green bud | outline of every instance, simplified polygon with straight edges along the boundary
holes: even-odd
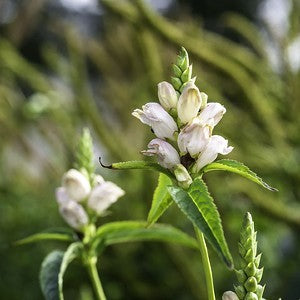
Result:
[[[259,300],[263,299],[262,298],[263,293],[265,288],[265,284],[264,286],[258,285],[257,288],[256,292]]]
[[[249,262],[253,261],[255,257],[253,251],[253,249],[249,249],[246,253],[246,256],[245,254],[244,259],[248,262]]]
[[[181,47],[181,50],[178,56],[177,55],[176,65],[183,71],[188,68],[189,64],[189,59],[188,54],[185,48],[183,47]]]
[[[181,80],[180,79],[175,77],[171,77],[171,82],[175,90],[179,90],[182,84]]]
[[[244,284],[244,286],[248,292],[255,292],[257,288],[257,281],[255,277],[249,277]]]
[[[237,269],[234,270],[237,278],[239,282],[240,283],[242,284],[246,281],[247,277],[244,271],[242,270],[235,270]]]
[[[263,273],[264,268],[262,267],[261,269],[257,269],[257,271],[255,275],[256,278],[258,283],[261,281]]]
[[[240,299],[244,299],[245,295],[246,295],[246,291],[244,287],[242,286],[234,286],[235,291],[239,298]]]
[[[172,65],[173,72],[175,76],[175,77],[179,77],[180,78],[182,73],[181,69],[175,64]]]
[[[184,71],[183,72],[181,76],[181,81],[184,83],[188,82],[191,78],[191,73],[190,69],[191,70],[190,68],[191,66]]]
[[[252,292],[248,292],[250,293],[247,293],[244,299],[245,300],[258,300],[258,296],[254,293]]]
[[[258,269],[259,266],[262,254],[260,252],[260,255],[259,253],[255,259],[255,265]]]
[[[178,182],[178,185],[185,189],[187,189],[190,185],[192,183],[192,179],[187,170],[182,164],[178,164],[174,170],[174,174]]]
[[[256,273],[257,269],[254,262],[250,262],[246,267],[245,269],[244,267],[244,270],[248,277],[249,276],[254,276]]]
[[[207,104],[208,96],[206,93],[202,92],[200,93],[202,101],[201,108],[202,109],[204,109],[205,108]]]

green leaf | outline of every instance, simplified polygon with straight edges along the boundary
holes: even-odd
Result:
[[[58,300],[59,298],[58,280],[58,276],[60,268],[64,254],[64,252],[56,250],[47,255],[43,262],[41,266],[40,274],[39,279],[40,277],[40,284],[42,292],[46,300]]]
[[[99,245],[103,247],[114,244],[127,242],[146,241],[153,241],[170,242],[175,243],[192,248],[198,248],[197,243],[195,239],[189,236],[180,230],[173,227],[169,225],[161,224],[155,224],[150,228],[146,228],[147,224],[146,222],[134,221],[122,221],[116,222],[108,223],[98,228],[96,235],[92,243],[93,250],[97,250]]]
[[[205,173],[212,171],[216,171],[220,170],[232,172],[240,175],[272,191],[278,191],[277,189],[270,186],[266,183],[245,165],[237,161],[233,160],[223,159],[224,160],[219,160],[212,163],[204,167],[202,171]]]
[[[56,250],[47,255],[42,264],[40,272],[40,281],[41,289],[46,300],[63,300],[63,276],[65,272],[68,265],[77,257],[82,246],[81,242],[71,243],[66,252],[58,251]]]
[[[153,197],[151,208],[149,212],[147,220],[148,224],[148,226],[153,225],[172,203],[172,199],[168,192],[167,187],[167,186],[172,184],[172,182],[169,177],[161,173],[160,173],[158,181],[158,184],[154,192]]]
[[[63,277],[66,270],[68,266],[75,258],[79,257],[81,249],[82,249],[82,243],[80,242],[75,242],[77,243],[72,243],[68,248],[64,254],[60,267],[59,273],[58,276],[59,299],[62,300],[64,299],[63,294]]]
[[[169,177],[175,179],[174,175],[168,170],[169,169],[164,168],[157,163],[145,161],[132,161],[120,162],[114,163],[110,165],[103,165],[101,161],[101,157],[99,159],[101,166],[107,168],[117,170],[136,169],[152,170],[157,171],[163,173]]]
[[[74,237],[72,234],[68,233],[63,233],[47,232],[44,232],[40,233],[34,234],[18,241],[14,242],[14,245],[18,246],[45,240],[65,241],[70,242],[74,241]]]
[[[206,238],[221,257],[229,268],[233,268],[233,262],[224,235],[219,213],[209,193],[206,185],[201,178],[196,178],[187,191],[177,186],[169,186],[168,189],[173,199],[186,216],[190,219],[191,222],[201,230]]]

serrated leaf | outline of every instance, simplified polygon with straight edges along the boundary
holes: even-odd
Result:
[[[213,201],[203,180],[199,178],[196,178],[187,191],[177,186],[169,186],[168,189],[173,199],[182,211],[190,220],[193,224],[201,230],[206,238],[221,257],[229,268],[233,268],[233,262],[224,235],[219,213]]]
[[[147,224],[146,222],[134,221],[121,221],[119,222],[114,222],[106,224],[98,228],[96,235],[92,243],[92,247],[95,251],[100,244],[102,247],[114,244],[127,242],[146,241],[152,241],[171,242],[175,243],[192,248],[198,248],[197,243],[195,239],[189,236],[180,230],[173,227],[169,225],[161,224],[155,224],[150,228],[146,228]]]
[[[217,170],[227,171],[238,174],[272,191],[278,191],[277,189],[270,186],[266,183],[258,176],[246,166],[244,164],[234,160],[222,159],[224,160],[219,160],[212,163],[204,167],[202,171],[205,173],[212,171],[219,171]]]
[[[101,158],[99,158],[99,159],[101,166],[107,168],[117,170],[136,169],[150,170],[157,171],[161,173],[163,173],[169,177],[175,179],[174,175],[167,169],[162,167],[162,166],[157,163],[145,161],[132,161],[120,162],[114,163],[110,165],[105,165],[101,162]]]
[[[158,184],[154,192],[153,197],[151,208],[149,212],[147,220],[148,226],[149,226],[153,225],[172,203],[172,199],[168,192],[167,187],[167,186],[172,184],[172,182],[169,177],[164,174],[160,173],[158,181]]]
[[[83,245],[79,242],[75,243],[72,243],[68,248],[66,252],[56,250],[47,255],[43,262],[41,266],[40,275],[40,281],[41,289],[46,300],[63,300],[63,276],[65,272],[67,267],[78,255],[79,251],[82,246]]]

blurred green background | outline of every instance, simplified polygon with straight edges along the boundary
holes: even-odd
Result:
[[[131,116],[132,110],[146,102],[157,100],[157,83],[170,78],[172,64],[181,45],[189,51],[199,89],[209,95],[209,100],[222,102],[228,110],[216,131],[225,136],[235,148],[229,157],[243,162],[278,189],[279,193],[271,193],[242,178],[224,173],[210,173],[205,178],[219,208],[230,249],[236,257],[239,231],[244,213],[251,211],[258,231],[259,250],[263,252],[262,264],[265,268],[263,280],[266,284],[265,297],[271,299],[295,300],[300,298],[300,202],[300,109],[300,0],[228,0],[224,1],[194,0],[128,1],[98,0],[0,0],[0,282],[1,299],[42,299],[38,281],[40,262],[49,251],[56,248],[64,249],[64,245],[48,242],[18,247],[10,246],[13,241],[50,227],[65,226],[57,211],[54,192],[64,171],[72,166],[75,146],[81,129],[86,125],[91,129],[95,145],[95,164],[100,155],[105,163],[134,159],[144,159],[139,151],[145,148],[152,135],[149,129]],[[99,269],[108,299],[206,299],[205,285],[199,254],[177,246],[155,243],[133,243],[107,248],[99,262]],[[120,185],[127,193],[112,209],[112,213],[101,221],[146,219],[158,174],[142,171],[108,171],[98,167],[99,173]],[[67,271],[65,285],[66,299],[93,299],[86,272],[77,263]],[[226,269],[214,252],[210,250],[218,300],[235,282],[234,274]],[[192,226],[173,204],[161,221],[173,224],[193,235]]]

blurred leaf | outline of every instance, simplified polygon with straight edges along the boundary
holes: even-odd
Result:
[[[48,240],[63,241],[67,241],[71,242],[74,241],[74,237],[72,234],[64,233],[60,233],[42,232],[44,233],[40,233],[34,234],[23,239],[19,240],[14,243],[15,246],[23,245],[40,241]]]
[[[245,165],[237,161],[233,160],[223,159],[224,160],[219,160],[212,163],[208,165],[203,168],[203,172],[206,173],[212,171],[216,171],[220,170],[227,171],[238,174],[272,191],[277,191],[277,189],[270,186],[266,183]]]
[[[204,235],[224,261],[229,268],[233,267],[232,258],[225,239],[219,213],[209,193],[206,185],[202,179],[196,178],[187,191],[177,186],[169,186],[168,189],[173,199],[186,216],[190,219],[190,221],[202,231]]]
[[[80,251],[82,248],[82,243],[80,242],[75,242],[77,243],[72,243],[68,248],[64,254],[61,264],[58,276],[59,297],[60,300],[62,300],[64,299],[63,294],[63,277],[66,270],[68,266],[75,258],[79,257],[80,253]]]
[[[198,248],[196,240],[183,232],[169,225],[161,224],[155,224],[150,228],[146,228],[147,224],[146,222],[134,221],[122,221],[120,222],[114,222],[106,224],[98,228],[95,238],[92,245],[92,248],[95,249],[101,244],[102,247],[114,244],[127,242],[146,241],[158,241],[175,243],[192,248]]]
[[[41,289],[46,300],[57,300],[59,299],[58,276],[63,258],[64,256],[64,252],[56,250],[47,255],[42,264],[40,272],[40,283]]]
[[[66,270],[68,265],[77,257],[82,246],[81,242],[77,242],[71,244],[65,252],[59,251],[56,250],[47,255],[42,264],[40,272],[40,283],[43,294],[46,300],[63,300],[63,276]]]
[[[172,203],[172,199],[169,194],[167,188],[167,186],[172,184],[172,182],[169,177],[161,173],[158,180],[158,184],[154,192],[153,197],[151,208],[148,215],[147,221],[149,226],[153,225]]]

